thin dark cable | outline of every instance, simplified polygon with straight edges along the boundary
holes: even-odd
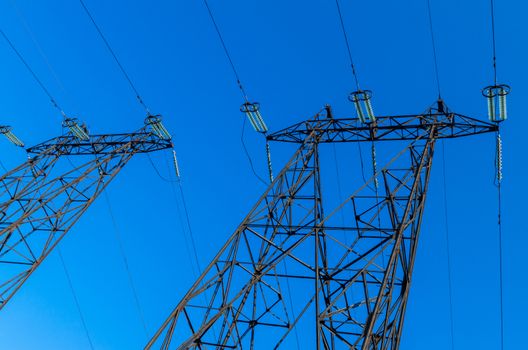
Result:
[[[444,214],[445,234],[446,242],[447,262],[448,282],[449,302],[450,310],[449,308],[450,315],[451,349],[455,349],[454,340],[454,320],[452,288],[452,272],[451,263],[450,248],[449,231],[448,208],[447,188],[446,175],[445,147],[445,142],[442,139],[442,164],[443,186],[444,208]]]
[[[190,234],[191,244],[196,261],[197,266],[199,274],[201,274],[202,270],[200,265],[196,246],[194,238],[194,234],[192,228],[190,220],[190,217],[187,205],[186,199],[181,182],[178,182],[179,191],[181,196],[185,216],[187,225]]]
[[[147,153],[148,158],[152,166],[159,177],[162,180],[170,183],[176,204],[178,214],[181,228],[183,233],[186,244],[187,253],[192,261],[193,256],[194,257],[196,268],[198,271],[197,275],[194,276],[197,280],[202,273],[201,265],[199,261],[193,230],[191,224],[190,217],[183,189],[183,186],[180,180],[173,180],[162,176],[160,172],[155,165],[149,154]],[[178,200],[174,183],[178,183],[183,206],[186,220],[187,227],[189,232],[188,235],[183,225],[183,218],[182,220],[180,205]],[[205,304],[209,303],[208,302],[208,294],[206,291],[203,296]],[[216,332],[215,328],[212,328],[213,334],[216,339]],[[194,264],[192,264],[193,274],[195,268]],[[191,249],[190,250],[189,248],[188,239],[190,242]],[[191,255],[191,251],[193,252]]]
[[[111,204],[109,197],[105,188],[103,191],[107,203],[108,211],[110,215],[114,229],[114,234],[118,244],[121,256],[127,275],[129,283],[135,302],[139,317],[146,335],[148,339],[149,334],[146,323],[143,311],[140,303],[138,294],[132,275],[129,265],[128,259],[126,255],[121,237],[117,223]]]
[[[430,0],[427,0],[427,9],[429,21],[429,25],[432,44],[434,63],[435,74],[438,93],[439,99],[441,96],[441,92],[439,74],[436,45],[433,26],[432,13],[431,5]]]
[[[358,148],[359,156],[361,171],[361,175],[364,183],[368,183],[367,182],[365,174],[364,163],[362,151],[361,144],[360,142],[357,142]],[[358,138],[359,140],[359,137]]]
[[[199,262],[198,255],[193,232],[190,220],[190,216],[187,208],[187,204],[182,186],[181,181],[177,180],[173,180],[163,176],[157,168],[154,163],[149,154],[147,154],[150,163],[154,169],[159,178],[166,182],[168,182],[174,185],[174,183],[178,183],[178,185],[181,197],[187,226],[189,233],[189,237],[197,269],[198,269],[198,275],[202,274],[202,270]],[[173,190],[175,195],[175,199],[177,204],[178,213],[181,217],[179,206],[176,196],[176,192],[173,185]]]
[[[147,114],[151,114],[149,109],[144,102],[136,87],[128,74],[119,60],[117,56],[104,35],[102,31],[96,22],[90,11],[88,9],[83,0],[79,0],[86,14],[87,14],[99,35],[112,56],[132,89],[135,94],[138,101],[143,107]]]
[[[495,184],[497,187],[498,205],[497,222],[498,226],[499,252],[499,272],[500,306],[500,329],[501,345],[501,349],[504,349],[504,329],[503,306],[503,255],[502,240],[503,242],[502,233],[502,190],[501,186],[502,178],[502,146],[500,143],[500,133],[501,132],[497,131],[497,150],[495,162],[495,169],[496,175],[495,180]]]
[[[492,39],[493,59],[494,81],[494,85],[497,85],[497,75],[496,54],[496,48],[495,27],[495,18],[494,1],[490,0],[491,16],[492,35]]]
[[[351,49],[343,18],[339,2],[339,0],[336,0],[336,5],[339,17],[342,30],[347,50],[351,68],[352,72],[355,82],[357,90],[360,91],[359,79],[358,78],[354,63]]]
[[[175,180],[169,179],[163,176],[157,168],[151,158],[149,153],[146,153],[148,159],[151,165],[155,171],[159,178],[166,182],[173,183],[178,182]]]
[[[292,312],[292,316],[295,320],[297,318],[295,315],[295,311],[293,306],[293,302],[291,288],[289,278],[286,278],[286,283],[287,287],[290,306]],[[300,350],[300,342],[296,323],[293,328],[296,342],[296,346],[298,350]],[[286,264],[285,260],[282,260],[284,269],[286,275],[289,275],[287,268],[287,264]]]
[[[372,170],[373,176],[374,189],[377,209],[376,212],[377,221],[380,232],[379,233],[379,238],[382,239],[382,234],[381,229],[382,231],[381,220],[381,211],[379,191],[379,183],[377,175],[378,173],[376,163],[376,153],[375,142],[373,138],[371,141],[371,155],[373,166]],[[383,266],[385,266],[385,250],[383,250],[381,255],[382,261]]]
[[[501,192],[501,183],[499,180],[498,187],[498,221],[499,243],[499,258],[500,292],[500,320],[501,326],[500,324],[501,338],[501,349],[504,349],[504,327],[503,304],[503,259],[502,236],[502,216],[501,209],[502,205]]]
[[[246,118],[244,118],[243,121],[241,132],[241,141],[242,147],[247,158],[251,169],[256,178],[261,182],[267,187],[268,183],[261,178],[255,170],[251,156],[246,146],[244,138],[245,128],[246,122]]]
[[[171,189],[176,207],[180,229],[183,234],[186,246],[186,250],[188,257],[189,261],[191,261],[191,265],[193,273],[194,279],[196,280],[200,277],[201,273],[198,260],[196,259],[196,255],[192,254],[191,240],[189,234],[185,228],[180,203],[175,185],[175,182],[178,182],[178,180],[173,180],[169,179]],[[167,157],[165,157],[168,173],[169,175],[171,172],[171,165]],[[155,163],[151,162],[153,168]],[[163,177],[162,180],[167,181]],[[157,170],[155,171],[159,174]]]
[[[6,172],[8,172],[8,170],[5,166],[1,160],[0,163],[0,167]]]
[[[223,37],[215,19],[212,11],[207,0],[203,0],[205,6],[211,19],[224,51],[227,58],[235,76],[237,84],[242,94],[245,101],[248,102],[247,94],[241,82],[240,77],[236,68]]]
[[[6,41],[10,47],[32,76],[37,83],[49,98],[53,106],[58,110],[59,110],[62,116],[66,117],[66,115],[62,108],[59,105],[56,100],[52,95],[27,62],[22,55],[16,48],[13,43],[2,29],[0,29],[0,33]]]
[[[57,246],[57,251],[64,271],[66,276],[67,281],[73,297],[80,319],[88,342],[91,349],[94,350],[94,346],[83,314],[79,301],[72,282],[71,277],[68,270],[64,259],[59,246]]]
[[[501,349],[504,349],[504,315],[503,307],[504,309],[503,300],[503,263],[502,232],[502,200],[501,187],[502,173],[498,173],[502,171],[500,168],[502,165],[497,163],[502,159],[497,159],[495,163],[498,172],[497,182],[498,198],[498,223],[499,245],[499,264],[500,302],[500,327]],[[496,40],[495,31],[495,16],[494,1],[490,0],[491,21],[492,31],[493,68],[494,74],[494,85],[497,86]],[[500,142],[500,134],[497,130],[497,142]],[[502,155],[497,154],[497,158]]]
[[[17,16],[22,24],[27,33],[30,37],[32,42],[36,48],[49,70],[60,89],[63,93],[68,94],[62,81],[59,77],[57,73],[51,64],[49,59],[41,45],[39,43],[34,32],[28,22],[22,11],[19,7],[16,0],[10,0],[11,4],[17,14]]]

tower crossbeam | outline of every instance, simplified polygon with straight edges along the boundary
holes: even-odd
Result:
[[[441,101],[423,114],[403,117],[378,117],[374,123],[360,124],[356,119],[335,119],[322,111],[311,119],[269,135],[267,140],[298,143],[298,149],[194,284],[178,303],[147,345],[145,349],[259,349],[294,348],[297,340],[292,334],[296,328],[302,336],[297,346],[318,349],[399,349],[400,341],[426,198],[435,145],[437,139],[467,136],[496,131],[495,125],[449,112]],[[337,205],[331,207],[323,192],[320,165],[320,148],[324,143],[398,140],[401,150],[376,174]],[[379,177],[379,190],[373,191],[373,183]]]
[[[172,148],[171,139],[162,139],[146,126],[136,133],[122,134],[94,135],[84,141],[70,134],[52,139],[28,149],[29,159],[24,163],[0,177],[0,311],[50,253],[111,181],[135,154],[151,152]]]

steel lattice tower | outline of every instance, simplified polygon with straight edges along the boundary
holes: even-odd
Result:
[[[27,150],[30,157],[26,162],[0,177],[0,308],[1,310],[59,242],[112,180],[135,154],[157,151],[173,147],[169,137],[159,136],[154,126],[149,124],[137,132],[125,134],[97,135],[88,136],[84,141],[70,134],[52,139]]]
[[[438,139],[454,138],[496,131],[496,125],[449,112],[440,102],[421,115],[378,117],[374,123],[362,124],[356,119],[336,119],[322,111],[313,118],[267,136],[270,141],[298,143],[299,148],[233,234],[148,343],[145,349],[252,349],[293,348],[294,326],[298,329],[303,340],[309,337],[314,349],[398,349],[401,335],[426,197],[435,144]],[[330,212],[323,211],[324,196],[321,186],[319,147],[324,143],[359,142],[377,142],[398,141],[394,144],[404,145],[399,153],[371,179]],[[379,194],[372,190],[376,176],[379,180]],[[294,316],[290,298],[299,306]],[[336,218],[342,213],[346,219],[342,222]]]

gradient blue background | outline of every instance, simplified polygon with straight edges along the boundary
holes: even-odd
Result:
[[[264,189],[251,173],[240,143],[242,115],[237,111],[242,99],[202,1],[107,1],[85,0],[153,112],[162,113],[175,141],[201,264],[205,265],[234,229]],[[349,116],[353,111],[345,96],[353,87],[334,1],[210,1],[250,97],[261,102],[264,115],[272,131],[308,117],[329,102],[337,115]],[[58,77],[53,76],[27,31],[11,0],[0,1],[0,24],[68,113],[86,121],[93,132],[133,131],[141,126],[145,115],[77,1],[16,1],[17,6]],[[455,341],[456,349],[499,349],[498,249],[496,223],[496,190],[493,184],[494,139],[489,135],[446,142],[446,157],[453,282]],[[150,334],[154,332],[194,279],[174,196],[168,183],[161,181],[145,156],[136,156],[111,185],[108,192]],[[374,90],[374,109],[379,115],[421,112],[436,99],[431,47],[426,14],[426,1],[341,1],[362,86]],[[509,105],[510,119],[503,126],[505,179],[504,184],[504,303],[506,349],[523,348],[527,310],[526,235],[526,129],[528,123],[522,111],[527,90],[527,3],[520,0],[496,0],[499,78],[513,87]],[[101,197],[60,244],[96,349],[140,349],[147,341],[134,303],[106,202]],[[491,83],[491,38],[488,0],[432,0],[442,92],[447,104],[458,113],[486,119],[486,105],[479,89]],[[41,266],[0,315],[0,349],[89,349],[59,257],[55,251]],[[447,349],[450,343],[441,164],[441,152],[437,152],[406,321],[402,349]],[[0,122],[12,125],[29,146],[60,133],[60,116],[6,44],[0,41]],[[259,172],[264,176],[265,168],[262,140],[248,129],[245,137]],[[1,140],[1,160],[9,169],[25,160],[25,153]],[[169,154],[155,154],[152,159],[165,176],[172,176],[166,164]],[[289,154],[286,150],[274,154],[277,169]]]

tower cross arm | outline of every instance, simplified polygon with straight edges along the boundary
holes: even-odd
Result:
[[[320,137],[318,141],[323,143],[340,142],[362,142],[407,140],[411,141],[420,138],[426,139],[430,137],[429,132],[434,125],[436,131],[433,137],[437,139],[461,137],[490,132],[494,132],[498,129],[495,124],[486,122],[459,114],[448,112],[428,111],[427,113],[415,115],[385,116],[377,117],[375,122],[369,123],[362,123],[356,118],[344,118],[338,119],[326,118],[321,121],[318,116],[312,119],[301,122],[273,133],[267,136],[269,141],[296,143],[302,143],[307,135],[316,129]]]
[[[118,134],[113,134],[91,135],[88,140],[81,140],[70,134],[53,138],[27,149],[27,153],[38,155],[38,154],[71,155],[89,155],[96,154],[100,155],[134,153],[147,153],[172,148],[172,143],[170,139],[163,139],[156,135],[145,130],[141,130],[137,132]]]

